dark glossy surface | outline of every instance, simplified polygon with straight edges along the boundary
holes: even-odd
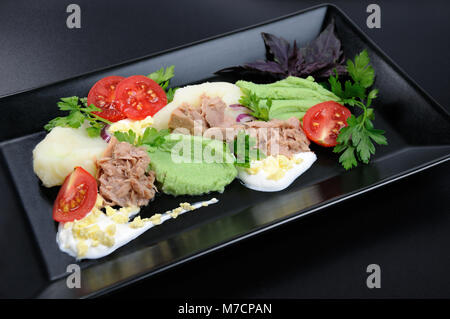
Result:
[[[317,213],[283,225],[225,248],[126,287],[106,296],[112,298],[142,298],[178,298],[182,300],[196,298],[366,298],[448,298],[450,285],[448,273],[450,258],[448,252],[450,239],[448,203],[450,167],[450,161],[382,187],[352,199],[327,208]],[[368,289],[366,285],[366,267],[373,262],[381,266],[381,289]],[[160,301],[150,300],[152,304]]]
[[[380,150],[373,165],[357,169],[348,174],[340,175],[343,171],[336,165],[335,158],[319,153],[320,162],[284,194],[274,194],[263,203],[261,194],[246,190],[235,182],[222,196],[238,196],[246,194],[245,202],[233,206],[224,198],[225,205],[207,213],[199,212],[197,220],[190,216],[177,220],[178,226],[162,225],[162,234],[147,234],[142,239],[124,248],[123,252],[96,263],[83,272],[84,284],[82,294],[104,287],[121,279],[125,280],[149,270],[177,260],[176,256],[187,256],[220,243],[221,239],[226,240],[241,235],[285,218],[300,210],[352,195],[355,190],[362,190],[386,181],[409,169],[414,169],[438,158],[448,155],[448,116],[437,107],[430,117],[430,101],[411,91],[410,85],[397,76],[389,64],[384,63],[381,59],[375,59],[376,69],[378,73],[377,86],[395,83],[399,91],[392,95],[384,94],[379,103],[383,113],[378,122],[379,126],[389,130],[390,146]],[[49,249],[43,249],[55,235],[50,232],[51,223],[35,214],[37,204],[42,208],[51,203],[38,196],[34,197],[37,202],[29,202],[29,197],[23,198],[37,189],[37,179],[28,171],[21,170],[30,159],[16,154],[27,154],[33,146],[37,137],[31,137],[2,147],[17,183],[30,219],[38,219],[37,223],[32,221],[35,232],[40,232],[40,246],[44,254],[48,272],[53,277],[60,275],[68,261]],[[352,55],[363,46],[349,29],[340,20],[341,25],[339,29],[347,54]],[[427,114],[435,125],[424,128],[428,134],[413,134],[418,131],[411,128],[412,119]],[[80,94],[90,80],[85,77],[75,85],[70,82],[57,87],[59,97],[70,87],[70,94]],[[178,66],[177,80],[187,83],[194,80],[191,76],[203,79],[201,74],[188,75],[176,64],[176,56],[171,56],[170,60]],[[56,87],[51,87],[40,91],[36,101],[44,108],[46,103],[53,99],[52,92]],[[49,296],[63,296],[61,287],[65,288],[64,281],[60,281],[45,292]],[[317,31],[321,24],[317,16],[311,16],[307,23],[308,27]],[[409,118],[399,117],[401,107],[408,107]],[[178,236],[171,236],[186,228],[187,224],[196,226]],[[279,31],[274,28],[271,32],[281,32],[287,39],[292,39],[286,30]],[[296,38],[302,42],[312,38],[315,34],[303,34],[308,37],[301,40],[296,32]],[[208,239],[208,232],[214,235],[211,241],[205,240],[198,244],[195,239]],[[8,104],[24,102],[27,94],[23,100],[7,99]],[[412,98],[417,106],[412,112],[408,103]],[[261,56],[262,50],[249,50],[251,54]],[[395,121],[395,130],[391,123],[383,121],[386,117]],[[210,42],[207,47],[199,47],[203,53],[212,47]],[[198,61],[198,54],[187,54],[193,59]],[[127,68],[123,74],[133,74],[133,69]],[[142,61],[139,68],[151,68],[153,64],[144,66]],[[243,56],[241,51],[239,58],[250,59],[254,56]],[[253,203],[260,203],[249,210],[247,206]],[[252,35],[251,39],[260,42],[259,37]],[[199,67],[196,72],[210,72]],[[156,66],[163,62],[151,60]],[[169,208],[176,202],[166,202]],[[236,62],[228,61],[222,65],[229,65]],[[389,87],[385,87],[382,92],[389,92]],[[217,63],[217,56],[211,63]],[[297,201],[300,196],[305,201]],[[147,246],[157,241],[157,245]],[[218,234],[217,229],[221,229],[222,233]],[[8,135],[12,132],[4,130]],[[225,48],[219,45],[219,49]],[[58,284],[62,285],[58,290]]]

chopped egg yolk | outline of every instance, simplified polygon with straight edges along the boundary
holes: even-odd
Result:
[[[154,122],[152,117],[150,116],[149,116],[142,120],[135,120],[137,121],[127,119],[118,121],[119,122],[112,123],[108,129],[111,134],[114,134],[114,132],[127,132],[131,129],[135,134],[136,132],[136,138],[142,136],[146,128],[152,126]]]
[[[135,230],[152,225],[158,225],[168,218],[161,214],[155,214],[149,218],[142,218],[139,216],[134,217],[132,221],[128,220],[139,212],[139,207],[134,206],[124,207],[117,209],[110,206],[104,206],[104,213],[102,210],[104,200],[98,193],[96,202],[94,207],[90,213],[80,220],[64,223],[63,228],[70,233],[75,241],[75,251],[77,258],[81,258],[85,257],[91,247],[97,247],[103,249],[109,249],[117,245],[122,246],[121,241],[126,233],[132,236],[133,232],[128,231]],[[214,198],[209,201],[199,203],[192,205],[186,202],[180,203],[178,208],[168,211],[165,215],[175,218],[180,214],[217,202],[217,199]]]
[[[300,158],[293,158],[291,159],[283,155],[278,155],[276,156],[269,156],[261,160],[251,162],[251,167],[246,169],[247,173],[251,175],[257,174],[262,170],[265,174],[267,179],[275,180],[279,180],[285,176],[286,172],[294,167],[294,165],[299,164],[304,160]]]
[[[115,241],[114,239],[115,227],[114,223],[109,225],[105,229],[101,229],[97,222],[99,217],[97,213],[102,214],[102,213],[99,209],[98,212],[94,212],[94,211],[81,220],[72,222],[72,236],[76,239],[78,243],[77,248],[79,257],[84,256],[89,246],[87,242],[89,240],[94,247],[100,244],[109,247],[113,246]],[[69,227],[67,222],[63,227]]]
[[[72,234],[77,243],[77,253],[78,257],[83,257],[86,253],[90,246],[96,247],[100,244],[109,247],[115,245],[116,224],[124,224],[128,222],[130,214],[139,209],[136,207],[124,207],[117,210],[109,206],[105,206],[106,214],[110,218],[111,222],[105,227],[101,228],[98,222],[103,213],[100,209],[103,204],[103,198],[98,193],[96,202],[94,207],[90,213],[80,220],[76,220],[72,222],[68,222],[64,224],[64,228],[67,229],[71,228]]]

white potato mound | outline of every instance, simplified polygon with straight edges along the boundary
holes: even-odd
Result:
[[[201,96],[205,95],[209,97],[220,97],[227,105],[238,104],[240,98],[243,94],[240,88],[232,83],[224,82],[206,82],[198,85],[191,85],[178,89],[175,93],[173,101],[160,110],[153,116],[154,124],[153,126],[158,129],[167,129],[170,118],[173,111],[184,103],[186,103],[193,107],[200,107],[201,100]]]
[[[77,129],[71,128],[56,127],[33,149],[33,165],[34,171],[46,187],[61,185],[68,174],[71,173],[76,166],[81,166],[94,176],[96,172],[96,159],[101,158],[108,144],[100,137],[90,138],[83,126]]]

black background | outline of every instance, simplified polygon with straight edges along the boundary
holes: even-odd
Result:
[[[450,164],[447,162],[316,214],[270,231],[163,273],[113,293],[111,297],[205,297],[300,298],[450,297],[450,239],[449,182]],[[3,1],[0,6],[0,96],[44,85],[131,59],[257,23],[321,3],[320,1],[258,0],[218,1],[207,0],[153,1],[80,1]],[[367,5],[375,1],[332,1],[347,13],[371,38],[445,108],[450,106],[449,55],[450,7],[447,1],[397,1],[376,1],[382,8],[382,29],[369,29],[365,26]],[[373,263],[380,264],[382,273],[381,289],[368,289],[366,285],[366,266]],[[82,9],[81,29],[66,28],[66,5],[76,2]]]

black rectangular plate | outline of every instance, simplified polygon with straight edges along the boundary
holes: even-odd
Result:
[[[349,20],[347,16],[334,6],[322,5],[262,24],[102,70],[65,81],[0,99],[0,107],[6,109],[0,130],[1,170],[10,178],[16,189],[25,214],[16,218],[28,218],[33,235],[26,240],[34,240],[43,262],[38,266],[44,268],[48,281],[37,297],[84,297],[102,294],[217,249],[388,183],[450,159],[450,115],[421,89]],[[55,104],[60,97],[76,95],[85,96],[93,83],[104,76],[146,74],[163,66],[176,65],[176,76],[172,85],[177,86],[209,80],[223,80],[212,73],[225,67],[264,58],[265,51],[260,32],[270,32],[302,45],[315,38],[331,19],[335,20],[337,33],[342,42],[345,56],[352,57],[363,49],[367,49],[376,72],[375,86],[381,91],[376,103],[376,127],[386,130],[389,146],[380,147],[369,165],[362,165],[348,172],[343,170],[330,150],[312,146],[319,158],[313,167],[284,191],[275,193],[263,193],[249,190],[236,181],[227,187],[224,193],[197,197],[174,197],[161,194],[140,213],[144,217],[176,207],[183,201],[192,202],[217,196],[219,203],[179,217],[153,229],[105,258],[80,262],[82,283],[82,289],[67,289],[65,278],[67,265],[75,262],[73,258],[59,251],[55,239],[57,226],[50,216],[57,188],[47,189],[41,186],[32,169],[32,149],[44,136],[43,125],[58,114]],[[19,126],[16,119],[22,119]]]

